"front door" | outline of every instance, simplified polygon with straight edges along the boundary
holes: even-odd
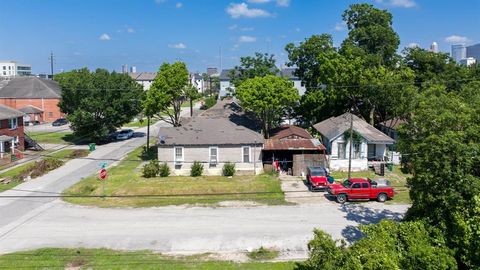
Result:
[[[368,144],[368,151],[367,155],[368,154],[367,158],[370,160],[375,159],[376,157],[376,144]]]

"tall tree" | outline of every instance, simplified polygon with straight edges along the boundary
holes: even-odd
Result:
[[[145,116],[150,117],[155,116],[176,127],[181,125],[180,120],[181,105],[187,99],[189,80],[189,74],[185,63],[181,62],[176,62],[172,64],[165,63],[161,66],[153,83],[147,93],[144,105],[145,109]]]
[[[98,69],[94,72],[90,72],[86,67],[85,69],[75,70],[55,75],[55,80],[58,81],[62,90],[62,98],[59,104],[61,111],[67,115],[67,119],[71,122],[71,127],[76,135],[97,141],[119,128],[124,124],[129,122],[142,111],[141,105],[144,94],[142,87],[138,84],[128,75],[113,72],[111,73],[103,69]]]
[[[349,31],[347,38],[342,42],[342,50],[351,49],[356,56],[364,56],[367,60],[367,65],[381,65],[394,66],[398,60],[396,52],[400,43],[400,39],[398,35],[393,29],[392,25],[393,19],[392,14],[386,10],[381,10],[376,8],[369,4],[353,4],[342,15],[343,19],[347,26]]]
[[[268,130],[277,126],[285,115],[286,111],[297,103],[299,99],[299,95],[297,89],[294,88],[292,83],[288,79],[282,78],[272,75],[268,75],[264,77],[257,77],[245,80],[236,90],[237,96],[241,102],[243,108],[254,113],[262,124],[262,132],[266,139],[268,136]]]
[[[256,52],[254,57],[250,56],[242,57],[240,59],[240,65],[235,67],[230,73],[229,75],[232,82],[235,87],[240,86],[242,82],[248,79],[258,77],[262,77],[268,75],[276,75],[279,71],[275,64],[274,55],[268,54],[266,53],[264,54]]]
[[[479,90],[480,83],[474,82],[463,86],[460,92],[446,90],[444,86],[435,86],[425,90],[421,95],[417,104],[406,124],[399,131],[400,142],[398,146],[402,154],[410,160],[413,170],[413,177],[408,180],[412,205],[407,214],[407,220],[422,220],[443,234],[449,247],[455,251],[461,269],[480,269],[480,228],[478,221],[480,190],[480,96]]]

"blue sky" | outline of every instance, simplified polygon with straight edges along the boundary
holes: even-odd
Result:
[[[440,50],[449,52],[451,44],[461,42],[471,44],[480,42],[479,14],[480,0],[369,0],[361,1],[339,0],[14,0],[0,0],[0,59],[32,64],[33,72],[38,73],[50,72],[48,58],[51,50],[56,55],[55,72],[83,67],[102,68],[119,71],[122,64],[135,65],[138,71],[156,71],[161,63],[179,60],[185,61],[191,71],[203,71],[208,67],[220,67],[220,47],[222,52],[222,64],[225,69],[236,65],[240,56],[251,55],[256,51],[276,54],[278,66],[287,60],[284,48],[287,43],[301,41],[314,34],[329,33],[333,35],[335,44],[339,45],[347,33],[341,22],[341,14],[352,3],[366,2],[390,11],[394,17],[394,27],[401,39],[401,48],[416,43],[425,48],[435,41],[439,44]]]

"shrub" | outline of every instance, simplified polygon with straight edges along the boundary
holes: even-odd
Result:
[[[88,156],[89,152],[88,150],[81,149],[77,149],[72,152],[72,153],[67,156],[67,158],[73,159],[80,158],[87,156]]]
[[[216,104],[217,100],[217,95],[214,95],[205,99],[205,103],[202,105],[200,109],[202,110],[206,110],[212,107]]]
[[[234,163],[226,162],[223,167],[222,174],[225,176],[234,176],[235,172],[235,165]]]
[[[248,257],[253,260],[270,260],[274,259],[279,256],[279,252],[278,250],[265,248],[263,246],[256,250],[254,250],[252,251],[247,254]]]
[[[160,177],[168,177],[170,174],[170,170],[169,166],[165,163],[164,163],[160,165],[159,172]]]
[[[159,165],[158,160],[154,159],[155,160],[151,160],[149,163],[144,165],[143,170],[143,176],[146,178],[150,178],[155,177],[159,174],[160,170],[160,166]]]
[[[202,175],[204,167],[203,166],[199,161],[194,161],[193,165],[191,167],[191,171],[190,175],[193,177],[197,177]]]
[[[24,170],[14,177],[13,178],[18,181],[23,181],[23,179],[29,176],[33,179],[41,176],[63,165],[64,163],[62,160],[54,158],[46,158],[40,161],[36,161],[32,166],[30,166]]]

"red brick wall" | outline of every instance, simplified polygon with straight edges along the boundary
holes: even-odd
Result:
[[[0,120],[0,135],[4,135],[13,137],[18,136],[19,138],[19,144],[17,148],[23,151],[25,149],[25,145],[24,141],[25,138],[23,121],[23,117],[18,117],[17,121],[18,125],[19,126],[15,129],[11,130],[9,128],[9,121],[8,119]]]
[[[42,119],[47,122],[52,122],[57,119],[64,117],[64,114],[59,111],[58,104],[61,99],[24,99],[4,98],[0,98],[0,104],[1,104],[17,109],[30,105],[40,108],[44,111]]]

